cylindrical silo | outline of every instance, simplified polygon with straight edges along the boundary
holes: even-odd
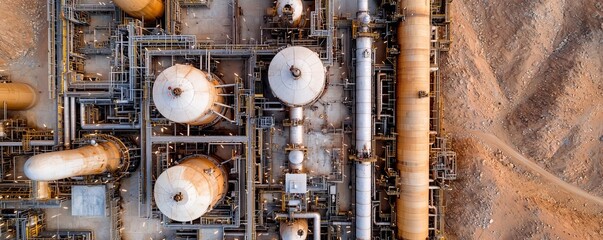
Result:
[[[269,84],[273,94],[287,105],[292,107],[308,105],[318,99],[321,95],[326,85],[325,70],[321,60],[316,52],[304,47],[295,46],[286,48],[277,53],[269,65],[268,76]]]
[[[199,155],[187,158],[177,165],[169,168],[160,175],[157,180],[154,187],[154,194],[155,202],[160,211],[169,218],[178,221],[185,222],[194,220],[200,217],[216,205],[224,196],[227,190],[227,176],[225,171],[219,163],[211,157]]]
[[[125,12],[132,16],[137,18],[151,21],[163,16],[164,10],[164,5],[162,0],[113,0],[114,3]]]
[[[307,238],[308,232],[308,221],[305,219],[296,219],[296,220],[289,222],[284,222],[280,223],[280,235],[282,240],[304,240]]]
[[[418,0],[401,1],[400,9],[405,9],[405,20],[398,22],[397,37],[400,47],[400,52],[397,64],[396,102],[397,162],[397,168],[401,176],[400,189],[400,194],[396,202],[397,239],[426,239],[428,235],[429,156],[429,134],[430,100],[426,93],[430,92],[430,1]]]
[[[34,106],[38,97],[34,88],[27,84],[21,83],[0,83],[0,108],[3,108],[4,104],[6,104],[8,110],[25,110],[30,108]]]
[[[224,99],[220,94],[223,90],[215,86],[220,84],[214,76],[189,65],[185,65],[177,64],[164,70],[156,79],[153,88],[153,102],[161,114],[168,119],[175,122],[193,125],[208,125],[213,123],[225,112]]]
[[[24,166],[24,172],[27,177],[32,180],[43,181],[49,181],[62,179],[77,176],[100,174],[105,172],[118,170],[121,159],[121,153],[118,145],[112,142],[104,142],[87,146],[72,150],[60,151],[40,154],[33,156],[27,160]]]
[[[282,18],[284,17],[289,18],[287,24],[294,27],[299,25],[302,19],[302,14],[304,10],[303,7],[302,0],[279,0],[276,5],[277,15]]]

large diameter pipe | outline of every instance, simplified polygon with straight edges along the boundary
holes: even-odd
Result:
[[[6,105],[7,110],[26,110],[32,107],[36,104],[37,98],[36,92],[34,88],[27,84],[21,83],[0,83],[0,107]]]
[[[356,39],[356,86],[355,90],[356,106],[356,148],[359,159],[369,158],[372,152],[372,68],[372,38],[368,36],[361,36]],[[371,194],[372,174],[371,163],[368,161],[359,161],[356,165],[356,239],[366,240],[371,239]],[[361,25],[360,32],[368,32],[368,25],[370,22],[370,17],[368,13],[368,0],[359,0],[357,18]]]
[[[283,213],[276,214],[276,218],[288,218],[290,217],[296,219],[294,218],[309,219],[313,219],[313,239],[315,240],[319,240],[321,239],[320,220],[321,218],[319,213],[315,212],[306,212],[302,213],[293,213],[289,214]]]
[[[163,16],[164,10],[164,3],[160,0],[114,0],[113,2],[125,12],[132,16],[136,18],[141,19],[152,21]]]
[[[70,106],[70,98],[65,95],[63,99],[63,121],[64,125],[63,127],[64,141],[64,145],[67,149],[68,148],[70,147],[71,139],[70,140],[71,133],[70,126],[71,128],[70,119],[71,121],[70,113],[71,115]]]
[[[33,156],[27,160],[24,166],[24,173],[29,179],[39,181],[52,181],[77,176],[100,174],[109,171],[117,170],[120,164],[121,155],[120,150],[116,144],[111,142],[105,142],[79,148],[73,150],[59,151],[40,154]]]
[[[51,198],[51,192],[50,187],[48,182],[42,181],[33,181],[32,184],[32,190],[35,199],[40,200],[47,200]]]
[[[400,45],[400,52],[397,64],[396,107],[396,119],[397,145],[396,149],[397,167],[401,177],[400,192],[396,205],[397,239],[426,239],[428,235],[428,206],[429,184],[429,133],[430,101],[429,97],[420,97],[420,91],[428,93],[430,89],[430,1],[418,0],[407,0],[402,2],[400,8],[406,10],[405,20],[398,23],[397,38]]]
[[[225,171],[221,165],[215,160],[207,156],[194,156],[183,161],[179,164],[168,169],[160,175],[155,184],[154,191],[155,202],[160,211],[169,218],[176,221],[185,222],[191,221],[200,217],[210,210],[225,196],[227,189],[227,176]]]

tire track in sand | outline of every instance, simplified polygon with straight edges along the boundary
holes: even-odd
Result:
[[[603,198],[593,195],[576,186],[570,184],[566,182],[554,175],[550,173],[544,169],[534,162],[522,155],[518,152],[512,147],[495,136],[484,132],[471,131],[470,133],[485,141],[487,143],[492,147],[496,147],[498,148],[512,159],[516,164],[520,164],[539,174],[545,179],[557,185],[567,192],[581,197],[587,200],[603,206]]]

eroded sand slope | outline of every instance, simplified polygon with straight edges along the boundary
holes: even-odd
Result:
[[[565,191],[545,180],[530,170],[513,164],[505,153],[469,133],[474,130],[491,133],[552,174],[596,196],[603,197],[603,41],[603,2],[594,0],[572,1],[553,0],[517,1],[453,1],[453,46],[444,63],[444,84],[446,127],[455,140],[455,148],[459,153],[459,171],[461,179],[454,183],[448,208],[447,229],[453,239],[603,239],[603,207]]]

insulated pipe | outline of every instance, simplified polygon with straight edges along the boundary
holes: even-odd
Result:
[[[71,118],[69,114],[70,114],[70,98],[65,95],[64,94],[63,103],[63,123],[64,125],[63,129],[64,141],[64,145],[66,148],[70,148],[71,138],[70,140],[71,133],[70,126],[71,126],[70,122]]]
[[[114,3],[124,11],[130,15],[139,19],[149,20],[150,21],[154,20],[163,16],[164,10],[164,6],[162,0],[113,0]]]
[[[225,196],[227,189],[227,177],[226,172],[222,166],[215,160],[207,156],[192,156],[177,165],[169,168],[158,177],[154,187],[154,194],[155,202],[160,211],[169,218],[177,221],[184,222],[195,220],[203,215],[210,210]]]
[[[290,144],[294,146],[299,147],[303,146],[303,107],[290,107],[290,118],[291,122],[290,133]],[[304,153],[300,150],[293,150],[289,152],[288,158],[290,162],[291,169],[299,170],[301,171],[303,167]]]
[[[319,240],[321,239],[320,220],[321,218],[319,213],[315,212],[306,212],[302,213],[290,213],[292,214],[280,213],[276,214],[276,218],[287,218],[291,217],[292,218],[313,219],[313,239],[315,240]]]
[[[356,86],[355,90],[356,106],[356,148],[359,160],[356,167],[356,239],[366,240],[371,239],[371,193],[372,175],[371,162],[361,160],[371,158],[372,148],[372,81],[372,43],[373,39],[369,36],[361,35],[356,40]],[[368,0],[359,0],[357,18],[360,25],[359,32],[368,32],[371,19],[368,13]]]
[[[396,120],[397,144],[396,148],[397,168],[401,176],[400,193],[396,203],[397,239],[418,239],[425,240],[428,236],[428,207],[429,185],[429,134],[430,98],[420,93],[429,93],[430,87],[430,1],[418,0],[401,1],[400,8],[406,9],[405,20],[398,23],[397,38],[400,45],[400,52],[397,63],[396,106]]]
[[[32,107],[36,104],[37,99],[37,95],[35,89],[28,84],[20,83],[0,83],[0,106],[4,106],[3,102],[6,104],[7,110],[26,110]]]
[[[70,127],[71,133],[70,131],[71,137],[71,139],[75,139],[76,137],[76,104],[75,97],[71,97],[70,104],[70,121],[71,125]]]
[[[34,198],[38,200],[47,200],[51,198],[51,191],[49,185],[49,183],[45,181],[33,181],[32,184]]]
[[[29,179],[39,181],[52,181],[77,176],[100,174],[109,171],[113,171],[118,169],[120,164],[121,155],[119,147],[115,143],[109,142],[104,142],[91,145],[72,150],[59,151],[40,154],[33,156],[27,160],[24,166],[24,173]]]

